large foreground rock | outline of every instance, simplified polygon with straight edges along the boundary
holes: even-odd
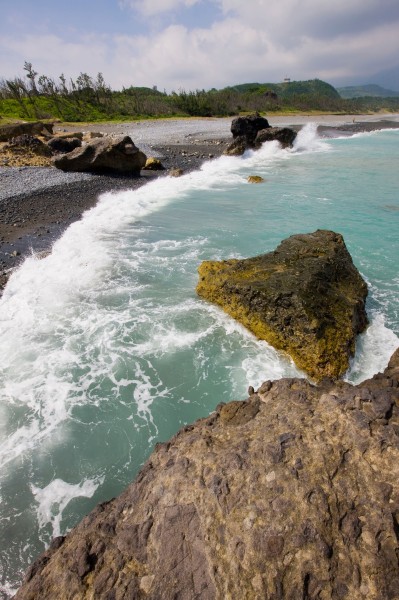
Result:
[[[399,596],[399,410],[399,350],[384,373],[356,387],[343,382],[315,387],[305,380],[289,379],[265,383],[246,401],[220,405],[213,415],[184,428],[166,444],[159,444],[135,480],[119,498],[100,505],[64,538],[58,538],[30,569],[15,600],[48,600],[69,599],[122,600],[397,600]]]
[[[204,261],[199,268],[200,280],[197,287],[198,295],[217,304],[248,328],[259,338],[288,353],[299,367],[316,380],[328,377],[335,379],[341,377],[348,369],[350,357],[354,355],[356,335],[365,329],[367,322],[365,307],[367,287],[354,265],[341,235],[331,231],[319,230],[314,233],[295,235],[283,241],[274,252],[242,260]]]
[[[139,173],[146,163],[146,155],[137,148],[129,136],[119,136],[114,138],[108,137],[94,139],[85,145],[59,157],[54,160],[54,165],[58,168],[64,171],[69,171],[107,173],[113,172],[118,173]]]

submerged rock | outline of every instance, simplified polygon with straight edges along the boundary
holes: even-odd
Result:
[[[200,280],[196,292],[202,297],[217,304],[248,328],[259,338],[288,353],[298,366],[316,380],[326,377],[337,379],[345,373],[349,366],[349,358],[354,355],[356,336],[365,329],[367,322],[365,307],[367,287],[354,265],[341,235],[331,231],[319,230],[314,233],[295,235],[283,241],[274,252],[243,260],[205,261],[199,267]]]
[[[55,158],[54,165],[61,170],[66,171],[107,173],[111,172],[120,173],[139,173],[146,163],[146,155],[137,148],[129,136],[119,136],[114,138],[109,137],[97,138],[92,140],[85,145],[74,150],[60,157]]]
[[[399,349],[384,373],[355,387],[343,382],[325,382],[319,388],[300,378],[266,382],[245,401],[219,405],[212,416],[185,427],[167,443],[159,444],[135,480],[119,497],[96,507],[68,536],[54,539],[48,550],[31,566],[14,600],[53,600],[73,598],[167,600],[177,599],[226,600],[340,600],[392,600],[399,597],[399,570],[397,556],[399,549]]]
[[[265,181],[263,177],[255,175],[249,175],[247,179],[248,183],[255,183],[255,184],[264,182]]]

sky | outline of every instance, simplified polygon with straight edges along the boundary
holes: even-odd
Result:
[[[296,80],[320,78],[334,85],[378,83],[399,91],[399,0],[67,0],[0,0],[0,78],[11,78],[24,75],[23,67],[26,60],[40,73],[57,78],[62,74],[75,78],[83,71],[95,77],[100,71],[113,90],[131,86],[156,86],[162,91],[208,89],[249,82],[280,82],[286,77]]]

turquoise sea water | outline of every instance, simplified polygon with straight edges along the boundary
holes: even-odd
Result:
[[[285,236],[327,228],[342,233],[357,267],[369,283],[368,313],[372,324],[359,340],[357,354],[347,378],[356,383],[382,369],[399,342],[399,129],[325,141],[317,138],[313,125],[302,130],[294,150],[281,150],[276,143],[265,144],[261,151],[240,158],[224,157],[205,164],[202,170],[182,177],[158,180],[136,191],[107,195],[56,243],[52,254],[44,259],[29,258],[10,280],[0,303],[0,598],[8,598],[21,580],[22,572],[53,537],[64,533],[96,504],[117,494],[131,481],[157,441],[167,440],[183,424],[210,413],[219,402],[245,398],[248,385],[258,386],[263,380],[301,374],[293,364],[266,344],[259,341],[220,310],[196,298],[197,267],[202,260],[251,256],[272,250]],[[257,174],[266,178],[262,185],[248,185],[246,177]]]

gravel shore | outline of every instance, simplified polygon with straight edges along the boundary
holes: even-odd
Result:
[[[0,167],[0,293],[11,271],[30,253],[48,250],[69,224],[79,219],[82,213],[95,205],[100,194],[112,190],[135,189],[155,177],[164,177],[170,168],[181,168],[185,172],[199,168],[204,161],[220,156],[230,140],[231,118],[173,119],[113,124],[96,124],[81,126],[60,126],[54,131],[97,131],[110,135],[130,135],[134,142],[146,155],[160,158],[166,170],[157,172],[143,171],[139,177],[99,175],[80,173],[65,173],[53,167]],[[384,115],[380,117],[363,115],[324,115],[319,117],[309,116],[269,117],[271,126],[290,126],[299,129],[307,123],[317,121],[321,135],[329,137],[385,128],[399,127],[399,115]]]

